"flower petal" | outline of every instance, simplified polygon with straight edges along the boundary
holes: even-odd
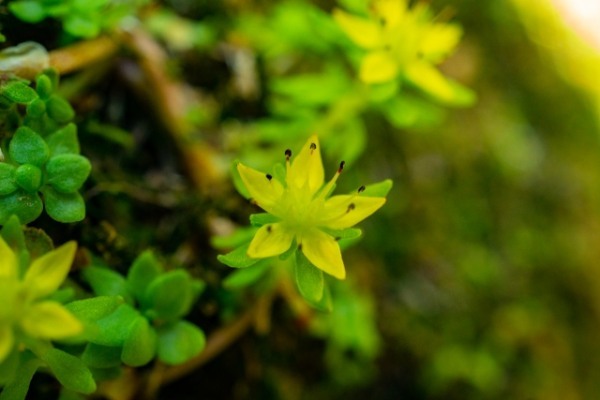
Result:
[[[459,42],[462,35],[462,30],[460,26],[455,24],[449,24],[435,23],[428,27],[424,35],[420,45],[421,53],[425,59],[433,63],[437,63],[440,62],[453,51]]]
[[[82,332],[83,326],[81,322],[63,306],[59,303],[54,301],[44,301],[33,304],[24,314],[20,320],[21,327],[29,336],[50,339],[64,339],[78,334]]]
[[[314,194],[317,190],[321,188],[324,182],[324,171],[320,151],[320,146],[317,135],[313,135],[308,140],[298,155],[294,159],[289,172],[288,181],[288,185],[292,185],[297,188],[304,188],[306,184],[310,193]]]
[[[12,328],[9,324],[2,324],[0,327],[0,365],[4,360],[10,353],[13,347],[14,343],[14,334]]]
[[[391,28],[396,27],[402,20],[407,10],[407,6],[406,1],[392,0],[377,0],[373,2],[373,9],[376,15],[381,18],[385,20],[386,24]]]
[[[389,81],[395,78],[398,74],[399,70],[397,62],[392,56],[389,51],[375,51],[366,55],[362,61],[360,68],[359,75],[361,80],[367,83],[381,83]]]
[[[432,65],[426,62],[415,62],[408,67],[406,71],[406,78],[415,85],[428,94],[447,104],[462,105],[469,105],[474,101],[475,97],[473,92],[459,84],[448,79]]]
[[[9,278],[17,278],[18,273],[17,257],[13,251],[3,239],[4,238],[0,237],[0,279]]]
[[[333,229],[343,229],[351,227],[369,216],[385,204],[386,200],[384,197],[374,197],[351,195],[337,195],[328,199],[325,203],[322,215],[321,226]]]
[[[60,286],[66,277],[69,271],[74,258],[77,245],[75,241],[70,241],[33,261],[26,273],[24,279],[24,284],[28,291],[32,299],[40,298],[52,293]]]
[[[250,258],[263,258],[270,257],[282,254],[290,248],[294,235],[286,229],[281,223],[274,223],[272,224],[265,225],[258,230],[250,244],[247,253]]]
[[[382,47],[384,35],[383,34],[382,28],[377,22],[367,19],[351,15],[339,9],[335,9],[333,12],[333,17],[338,24],[342,29],[350,38],[354,42],[358,45],[366,49],[372,49]]]
[[[345,279],[346,274],[339,246],[336,240],[331,236],[318,229],[314,229],[303,235],[300,240],[302,252],[310,262],[318,268],[327,273],[340,280]]]
[[[280,182],[266,174],[239,163],[237,166],[238,171],[243,182],[252,198],[261,208],[270,213],[272,213],[273,210],[283,194],[284,188]]]

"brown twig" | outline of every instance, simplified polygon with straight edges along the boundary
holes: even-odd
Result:
[[[49,54],[50,58],[50,65],[54,68],[61,74],[73,72],[107,59],[115,55],[119,48],[117,42],[111,38],[106,36],[102,36],[92,40],[83,41],[67,47],[51,51]]]

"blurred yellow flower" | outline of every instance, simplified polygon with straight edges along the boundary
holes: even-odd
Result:
[[[57,290],[66,277],[74,257],[76,248],[75,242],[70,242],[34,260],[21,278],[19,270],[19,258],[0,236],[0,364],[9,355],[15,345],[19,345],[21,336],[46,340],[62,339],[79,334],[83,329],[82,324],[58,302],[43,299]]]
[[[427,4],[420,3],[409,9],[406,0],[374,0],[371,4],[369,17],[365,17],[353,15],[339,9],[334,10],[333,17],[353,42],[367,51],[360,64],[359,77],[363,82],[371,84],[384,83],[402,77],[432,96],[449,103],[468,104],[474,100],[473,92],[448,79],[435,67],[454,51],[462,35],[462,28],[455,24],[435,22]]]
[[[355,194],[330,196],[344,165],[343,161],[331,180],[324,185],[324,171],[317,136],[312,136],[291,163],[291,150],[286,150],[286,163],[285,182],[281,182],[271,175],[257,171],[240,163],[237,168],[245,186],[256,204],[276,218],[277,222],[270,223],[262,226],[256,233],[248,248],[247,255],[252,258],[265,258],[279,255],[287,251],[295,240],[299,249],[314,266],[339,279],[345,279],[345,270],[339,245],[331,232],[349,228],[371,215],[385,203],[385,197],[372,197],[364,195],[363,186]]]

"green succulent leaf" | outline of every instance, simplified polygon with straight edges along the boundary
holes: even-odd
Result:
[[[20,164],[31,164],[40,167],[48,160],[49,154],[49,149],[46,143],[42,137],[30,128],[23,126],[21,126],[16,132],[9,145],[9,154],[12,159]]]
[[[36,193],[28,193],[22,190],[18,190],[10,195],[0,197],[0,225],[4,224],[11,215],[16,215],[23,224],[27,224],[35,220],[41,213],[43,209],[43,204],[38,194]]]
[[[15,181],[16,168],[9,164],[0,161],[0,196],[4,196],[12,193],[16,191],[18,187]]]
[[[15,176],[15,182],[24,190],[29,193],[36,193],[39,189],[42,183],[42,172],[39,167],[31,164],[25,164],[20,166],[16,169]]]
[[[40,74],[36,80],[36,90],[40,98],[44,100],[50,98],[53,91],[53,86],[51,78],[45,74]]]
[[[120,354],[121,356],[121,347],[105,346],[92,343],[88,343],[81,357],[83,362],[89,367],[96,368],[109,368],[119,366],[121,363]]]
[[[75,115],[75,113],[68,101],[57,95],[53,95],[47,100],[46,104],[47,112],[50,117],[59,124],[63,124],[67,123],[73,119]]]
[[[251,214],[250,217],[250,221],[251,225],[259,227],[267,224],[274,223],[279,221],[279,218],[276,217],[271,214],[267,213],[260,213],[258,214]]]
[[[125,340],[122,351],[121,358],[124,364],[135,367],[143,366],[152,360],[156,354],[157,342],[157,334],[153,327],[149,324],[147,319],[140,316],[135,321]]]
[[[46,352],[42,358],[48,365],[50,369],[60,383],[65,387],[78,393],[91,394],[96,390],[96,384],[90,371],[82,360],[59,349],[53,348]]]
[[[217,258],[219,261],[228,266],[234,268],[245,268],[249,267],[253,265],[259,261],[259,259],[250,258],[247,254],[249,243],[243,245],[224,255],[218,255]]]
[[[301,295],[311,303],[318,303],[323,297],[325,282],[323,272],[319,269],[312,265],[300,251],[297,251],[294,258],[295,262],[295,278],[297,286]]]
[[[176,270],[165,273],[153,280],[146,290],[145,298],[147,302],[144,306],[148,309],[148,315],[154,318],[158,318],[164,320],[172,320],[187,314],[194,300],[195,295],[192,285],[192,278],[185,270]]]
[[[105,268],[91,266],[83,270],[83,276],[92,288],[95,294],[103,296],[120,296],[125,299],[128,303],[133,304],[133,300],[131,295],[128,290],[125,279],[123,276],[116,272]]]
[[[2,237],[9,247],[16,251],[21,251],[26,250],[25,237],[22,226],[17,216],[13,214],[4,225],[0,233]]]
[[[137,318],[140,314],[137,310],[127,304],[121,304],[114,312],[96,321],[96,325],[99,329],[94,336],[90,338],[90,342],[107,346],[122,346],[129,334],[129,332]]]
[[[237,270],[228,275],[223,282],[223,286],[228,289],[240,289],[246,287],[255,283],[267,273],[270,267],[270,263],[265,261],[260,261],[251,267]]]
[[[11,81],[6,84],[0,88],[0,95],[1,95],[13,102],[21,104],[25,104],[29,103],[38,98],[38,96],[34,89],[33,89],[26,84],[20,81]]]
[[[68,223],[77,222],[83,220],[85,216],[85,203],[82,197],[78,192],[70,193],[62,193],[55,190],[51,187],[46,186],[41,189],[43,194],[47,213],[50,217],[59,222]]]
[[[27,115],[31,118],[37,119],[41,118],[45,115],[46,111],[46,105],[45,101],[39,98],[37,98],[28,104],[26,109]]]
[[[46,170],[48,175],[48,179],[47,183],[51,185],[58,191],[64,193],[71,193],[78,190],[83,184],[89,175],[91,169],[91,165],[88,159],[82,156],[75,154],[61,154],[51,158],[46,165]]]
[[[10,2],[8,5],[9,10],[16,16],[23,21],[30,23],[37,23],[42,21],[46,16],[46,12],[44,6],[38,1],[28,0],[24,0],[26,1]]]
[[[12,350],[0,364],[0,387],[9,383],[13,381],[16,375],[16,372],[19,367],[20,363],[20,351],[14,346]]]
[[[34,359],[30,354],[23,357],[27,360],[21,362],[15,371],[14,378],[5,386],[0,394],[0,400],[25,400],[33,376],[42,363],[39,359]]]
[[[86,38],[90,38],[94,37],[98,35],[100,31],[100,27],[98,23],[90,18],[86,18],[82,16],[74,14],[68,17],[64,22],[64,29],[72,35]]]
[[[123,298],[116,296],[100,296],[87,299],[74,301],[66,305],[65,308],[71,312],[74,316],[83,322],[94,322],[110,315],[124,302]]]
[[[142,301],[147,288],[153,280],[157,278],[162,272],[162,268],[155,256],[151,251],[145,251],[136,258],[128,272],[127,279],[127,284],[128,288],[138,301]]]
[[[79,142],[77,136],[77,128],[75,124],[70,123],[51,134],[46,138],[50,151],[51,156],[61,155],[62,154],[79,154],[80,150]]]
[[[186,321],[179,321],[175,323],[161,327],[158,332],[158,356],[160,360],[167,364],[173,365],[180,364],[199,354],[204,349],[206,340],[203,332],[196,326]]]

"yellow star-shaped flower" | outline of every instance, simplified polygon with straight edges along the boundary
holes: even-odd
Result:
[[[45,340],[64,339],[81,333],[83,329],[81,322],[74,317],[63,305],[55,301],[43,299],[58,289],[66,277],[75,254],[76,246],[75,242],[70,242],[34,260],[21,279],[19,269],[19,258],[0,236],[0,364],[7,357],[15,346],[21,343],[20,336],[24,335],[30,338]]]
[[[331,180],[325,185],[323,167],[317,135],[310,138],[292,162],[290,149],[286,151],[286,167],[285,182],[281,182],[271,175],[257,171],[240,163],[237,167],[242,180],[254,202],[260,207],[276,218],[277,222],[269,223],[259,228],[249,246],[247,254],[250,258],[265,258],[279,255],[287,251],[295,241],[299,249],[314,266],[339,279],[345,279],[345,270],[339,245],[331,231],[349,228],[371,215],[387,201],[384,197],[372,197],[364,195],[362,186],[355,194],[330,196],[344,165],[343,161]]]
[[[338,9],[334,10],[333,15],[338,24],[354,43],[367,51],[361,62],[358,76],[363,82],[373,84],[389,82],[401,76],[427,93],[443,101],[463,103],[470,103],[473,99],[473,94],[467,89],[448,79],[435,67],[455,49],[463,32],[459,25],[433,22],[433,17],[427,5],[421,3],[409,9],[406,0],[373,0],[371,5],[369,18],[357,16]]]

